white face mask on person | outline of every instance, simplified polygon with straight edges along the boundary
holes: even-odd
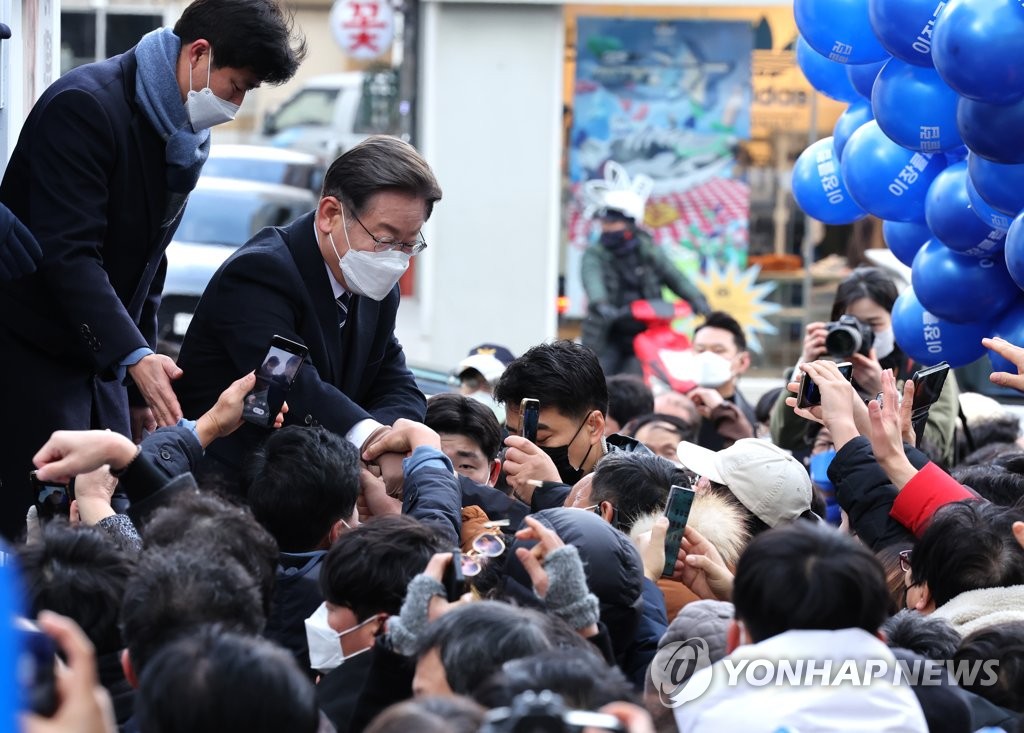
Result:
[[[207,82],[205,87],[198,91],[192,89],[191,73],[195,66],[190,66],[190,89],[186,101],[186,109],[193,131],[198,132],[226,122],[234,120],[240,106],[217,97],[209,86],[212,67],[212,48],[209,53]]]
[[[348,240],[347,223],[342,208],[342,219],[348,250],[344,256],[339,255],[331,232],[328,232],[328,238],[336,256],[348,290],[356,295],[364,296],[376,301],[382,301],[398,282],[407,269],[411,255],[398,251],[371,252],[354,250]]]
[[[345,662],[373,648],[368,647],[350,655],[345,654],[341,642],[341,637],[353,632],[377,619],[373,616],[343,632],[336,632],[328,625],[328,612],[326,603],[322,603],[312,615],[304,621],[311,668],[324,673],[328,672],[338,667]]]
[[[731,360],[710,351],[706,351],[696,355],[695,360],[695,373],[693,378],[697,383],[699,387],[710,388],[720,387],[728,383],[733,376]]]
[[[891,327],[882,331],[876,331],[874,334],[874,341],[873,345],[877,359],[882,359],[892,354],[895,349],[894,331]]]

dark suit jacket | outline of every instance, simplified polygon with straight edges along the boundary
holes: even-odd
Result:
[[[422,421],[426,402],[406,365],[403,351],[393,332],[400,298],[397,285],[381,303],[365,297],[352,297],[344,330],[339,328],[338,312],[328,274],[314,235],[312,212],[285,227],[264,229],[227,259],[208,284],[185,337],[177,363],[185,373],[174,385],[185,415],[200,415],[213,405],[222,390],[241,375],[261,365],[274,334],[304,344],[310,350],[288,393],[285,424],[321,425],[343,436],[359,421],[371,417],[387,425],[402,417]],[[232,435],[214,442],[206,452],[230,468],[240,466],[246,454],[267,435],[267,430],[247,424]]]
[[[156,342],[156,318],[166,265],[163,253],[176,227],[184,196],[167,196],[165,144],[135,100],[136,60],[133,50],[112,59],[74,69],[49,87],[30,112],[0,184],[0,199],[33,232],[43,251],[37,272],[0,286],[0,401],[9,414],[22,416],[17,429],[9,431],[0,458],[0,531],[11,537],[24,525],[24,512],[33,499],[27,481],[32,456],[55,429],[109,428],[128,435],[128,396],[124,387],[114,381],[116,367],[128,353]]]

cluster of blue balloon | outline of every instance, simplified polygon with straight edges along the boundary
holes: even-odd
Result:
[[[1024,2],[1019,0],[793,0],[798,29],[797,62],[810,83],[821,93],[849,104],[830,136],[809,146],[795,163],[792,185],[795,200],[808,215],[829,224],[847,224],[870,214],[883,219],[883,236],[893,254],[912,269],[912,287],[902,294],[892,312],[897,343],[918,362],[964,365],[985,355],[980,338],[997,334],[1016,344],[1024,344],[1024,79]],[[993,358],[995,369],[1017,371],[1005,361]]]

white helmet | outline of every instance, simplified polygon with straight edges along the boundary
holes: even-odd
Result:
[[[591,218],[610,210],[620,212],[640,226],[643,222],[647,200],[653,188],[654,182],[649,176],[641,174],[631,179],[624,167],[615,161],[608,161],[604,168],[605,178],[588,181],[584,184],[584,198],[586,202],[585,217]]]

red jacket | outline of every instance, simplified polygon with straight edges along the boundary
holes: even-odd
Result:
[[[918,537],[923,533],[935,512],[943,505],[967,499],[975,499],[977,496],[930,461],[898,492],[889,515],[908,528]]]

